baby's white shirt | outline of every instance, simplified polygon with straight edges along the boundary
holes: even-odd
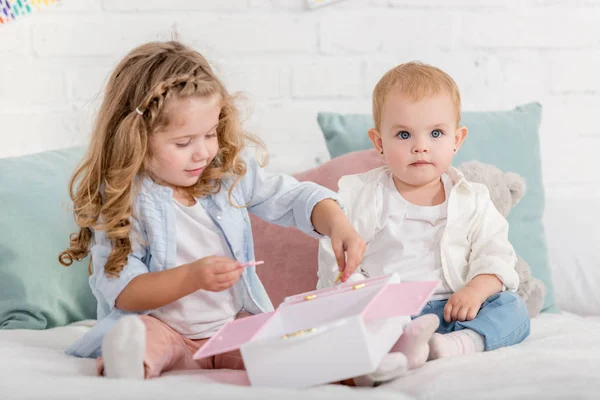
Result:
[[[394,273],[398,273],[402,281],[422,281],[439,280],[443,283],[438,286],[433,299],[448,299],[453,293],[445,279],[442,268],[440,241],[446,227],[448,207],[448,199],[452,185],[452,180],[445,173],[442,177],[446,199],[442,204],[434,206],[420,206],[412,204],[401,196],[394,184],[391,172],[383,185],[382,202],[382,211],[380,215],[387,216],[384,221],[378,221],[382,229],[375,234],[373,240],[367,248],[361,266],[362,273],[369,278]]]
[[[151,314],[165,323],[183,335],[191,339],[199,339],[211,337],[225,324],[233,320],[241,310],[243,303],[240,285],[242,281],[238,281],[232,288],[221,292],[214,292],[199,290],[174,302],[155,310]],[[176,229],[176,266],[186,264],[211,255],[234,258],[222,232],[207,213],[200,202],[190,207],[184,206],[175,201]]]
[[[519,285],[519,277],[515,270],[516,254],[508,239],[508,224],[505,218],[498,212],[490,198],[489,191],[485,185],[468,182],[459,170],[451,166],[446,173],[452,183],[447,199],[447,219],[440,241],[441,265],[445,282],[455,293],[467,285],[474,277],[484,274],[494,274],[502,281],[506,289],[515,292]],[[382,206],[390,177],[391,171],[387,166],[374,169],[365,173],[343,176],[338,183],[340,196],[345,203],[348,218],[357,232],[365,241],[367,247],[366,253],[371,254],[370,248],[375,242],[374,238],[384,227],[388,216]],[[339,271],[334,253],[329,239],[321,239],[319,245],[319,279],[317,285],[318,289],[335,286]],[[361,264],[355,273],[348,280],[355,283],[367,277]],[[406,203],[396,202],[397,206],[406,207]]]

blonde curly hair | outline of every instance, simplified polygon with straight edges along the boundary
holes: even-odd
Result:
[[[127,262],[128,255],[131,251],[131,219],[135,217],[133,208],[140,181],[137,177],[147,174],[150,155],[149,139],[158,129],[168,124],[164,109],[170,100],[193,96],[209,96],[217,94],[221,99],[221,109],[217,131],[219,150],[214,160],[207,167],[196,184],[185,189],[193,198],[216,193],[221,190],[223,177],[234,177],[234,182],[229,188],[230,203],[232,190],[246,172],[246,165],[239,155],[246,143],[251,142],[264,151],[264,145],[258,138],[242,130],[239,112],[235,105],[235,97],[230,95],[221,81],[217,78],[208,62],[201,54],[177,41],[147,43],[134,49],[119,63],[107,82],[103,100],[95,123],[87,153],[71,179],[69,186],[69,193],[74,205],[74,218],[80,230],[70,235],[70,247],[59,254],[59,263],[69,267],[75,260],[80,261],[88,255],[94,230],[106,232],[112,246],[104,271],[110,277],[118,277]],[[263,151],[262,165],[266,164],[266,152]]]

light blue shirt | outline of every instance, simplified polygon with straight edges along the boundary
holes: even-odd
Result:
[[[79,357],[97,357],[101,355],[102,338],[122,316],[129,313],[115,308],[115,300],[132,279],[144,273],[166,270],[175,266],[176,244],[176,224],[172,189],[157,184],[148,178],[141,180],[139,193],[136,198],[131,234],[132,250],[118,278],[110,278],[103,271],[112,248],[105,231],[94,231],[91,252],[93,272],[89,279],[90,286],[98,302],[97,314],[98,322],[90,331],[66,350],[67,354]],[[321,200],[331,198],[341,203],[336,193],[311,182],[299,182],[290,176],[266,173],[253,158],[247,161],[247,173],[233,189],[231,196],[233,203],[241,206],[249,204],[247,208],[236,208],[230,203],[228,193],[234,179],[225,179],[221,189],[217,194],[204,197],[199,200],[215,223],[221,230],[236,260],[241,262],[254,261],[254,250],[251,226],[248,211],[264,220],[285,227],[294,227],[316,238],[323,237],[315,231],[311,221],[312,208]],[[253,314],[273,311],[273,306],[253,267],[247,267],[242,275],[243,309]]]

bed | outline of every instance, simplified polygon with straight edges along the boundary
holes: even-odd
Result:
[[[543,314],[532,320],[532,335],[519,345],[491,352],[431,362],[406,376],[375,388],[353,388],[337,385],[330,385],[301,390],[255,388],[229,384],[244,378],[244,373],[235,371],[214,371],[172,372],[151,381],[113,380],[95,377],[95,360],[73,358],[64,355],[64,349],[87,330],[95,321],[82,321],[68,326],[45,330],[0,330],[0,399],[7,399],[190,399],[195,398],[228,399],[232,398],[255,399],[279,398],[292,399],[353,399],[366,397],[370,399],[563,399],[600,399],[600,315],[596,290],[600,281],[600,262],[594,247],[600,237],[598,224],[588,224],[589,219],[600,221],[588,212],[597,204],[597,199],[582,199],[577,203],[588,205],[579,209],[568,208],[569,199],[548,200],[545,223],[558,303],[563,309],[562,313]]]
[[[354,389],[338,385],[330,385],[301,390],[254,388],[228,384],[233,379],[239,380],[243,372],[233,371],[214,371],[172,372],[151,381],[133,381],[95,378],[95,360],[72,358],[64,354],[64,348],[88,329],[91,321],[42,331],[26,330],[0,330],[0,398],[7,399],[151,399],[157,398],[182,399],[200,398],[221,399],[237,398],[252,399],[282,398],[291,399],[350,399],[366,397],[370,399],[514,399],[518,398],[537,399],[598,399],[600,388],[600,317],[583,317],[567,313],[542,315],[532,320],[532,334],[524,343],[510,348],[458,358],[432,362],[402,378],[374,389]]]

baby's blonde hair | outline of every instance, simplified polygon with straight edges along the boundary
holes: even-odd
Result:
[[[219,150],[214,160],[205,170],[196,184],[186,189],[191,196],[198,197],[221,191],[222,179],[228,175],[236,179],[229,189],[230,202],[232,190],[246,172],[246,166],[240,156],[246,142],[251,141],[264,150],[264,146],[260,140],[242,129],[238,110],[234,104],[234,99],[214,73],[207,60],[196,51],[176,41],[146,43],[132,50],[118,65],[110,77],[105,90],[103,101],[96,119],[87,154],[75,172],[69,184],[69,192],[74,205],[75,220],[80,229],[70,236],[70,247],[58,255],[60,263],[68,267],[75,260],[79,261],[87,256],[91,244],[92,230],[105,231],[111,242],[112,248],[104,269],[109,276],[117,277],[127,262],[127,258],[132,248],[130,237],[131,220],[134,216],[133,205],[140,181],[137,177],[147,175],[150,156],[149,138],[160,128],[169,125],[165,108],[169,100],[195,96],[219,95],[222,107],[217,128]]]
[[[457,124],[460,120],[461,116],[461,102],[459,89],[456,83],[447,73],[436,67],[419,62],[413,61],[396,66],[387,72],[378,82],[373,91],[373,97],[372,101],[373,115],[376,129],[380,130],[381,125],[382,111],[387,95],[393,90],[397,90],[415,101],[443,92],[447,92],[450,96],[456,108],[457,116]]]

